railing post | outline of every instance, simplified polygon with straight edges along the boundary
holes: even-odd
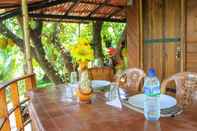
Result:
[[[35,75],[33,75],[30,77],[25,79],[26,90],[27,92],[32,90],[36,88],[36,80]]]
[[[8,117],[8,112],[6,99],[5,90],[4,89],[0,89],[0,119],[1,117],[5,119],[6,119],[5,123],[2,128],[1,131],[11,131],[10,124]]]
[[[11,90],[11,94],[12,98],[13,107],[16,108],[15,113],[14,111],[16,121],[16,125],[17,129],[21,129],[23,131],[24,130],[23,127],[23,123],[22,116],[20,108],[20,99],[19,95],[17,82],[14,83],[10,85]]]

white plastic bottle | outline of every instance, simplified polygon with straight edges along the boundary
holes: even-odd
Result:
[[[156,77],[156,73],[155,69],[151,68],[148,71],[148,75],[145,79],[144,84],[144,115],[147,120],[152,121],[157,121],[160,117],[160,82],[158,78]]]

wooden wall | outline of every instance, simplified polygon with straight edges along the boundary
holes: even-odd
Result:
[[[132,6],[128,6],[127,13],[127,38],[128,54],[129,58],[128,59],[128,63],[130,68],[135,67],[140,67],[140,35],[140,27],[139,8],[139,1],[141,0],[133,0],[133,4]]]
[[[180,12],[181,6],[180,0],[143,0],[143,7],[144,39],[145,39],[144,44],[144,69],[146,70],[151,67],[154,67],[157,71],[158,76],[162,79],[167,77],[175,73],[180,71],[180,58],[176,57],[177,50],[180,48],[180,20],[181,16]]]
[[[187,28],[186,39],[186,50],[187,48],[186,53],[186,67],[187,71],[192,71],[197,72],[197,0],[187,0],[187,23],[186,30]]]
[[[140,13],[139,2],[136,0],[134,0],[134,5],[128,8],[127,20],[127,37],[129,56],[129,67],[141,67],[140,64],[143,63],[143,69],[146,71],[151,67],[155,68],[160,79],[163,79],[183,70],[185,65],[185,71],[192,71],[197,72],[197,0],[142,0],[142,18],[140,19]],[[186,51],[184,48],[184,35],[186,35]],[[140,21],[142,20],[143,25],[142,36],[141,31]],[[184,7],[186,10],[186,15],[185,20],[184,19]],[[143,45],[141,45],[140,40],[143,40]],[[142,55],[144,59],[140,59],[140,55]],[[186,25],[184,25],[184,20],[186,21]],[[184,32],[184,28],[186,28],[186,32]],[[185,62],[183,57],[187,60]],[[184,1],[186,2],[184,5]]]

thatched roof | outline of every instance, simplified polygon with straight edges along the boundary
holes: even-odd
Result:
[[[98,20],[117,22],[125,22],[126,20],[126,10],[127,0],[29,0],[29,16],[35,19],[45,20],[58,21],[68,21],[77,22],[81,21]],[[1,0],[0,3],[0,20],[3,20],[21,14],[21,5],[20,0]]]

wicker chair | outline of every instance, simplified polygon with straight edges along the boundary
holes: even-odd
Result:
[[[143,70],[136,68],[132,68],[125,70],[118,78],[116,81],[119,87],[125,89],[129,95],[132,92],[136,92],[136,93],[141,91],[141,87],[140,84],[144,77],[146,76]]]
[[[88,71],[89,75],[92,80],[102,80],[113,81],[113,69],[109,67],[96,67],[88,69]]]
[[[182,73],[178,73],[164,80],[161,85],[161,92],[163,93],[167,93],[169,91],[173,91],[172,89],[168,88],[168,86],[171,82],[175,82],[176,87],[174,92],[178,103],[179,105],[184,107],[185,106],[191,104],[193,97],[192,93],[196,91],[197,91],[197,73],[187,72],[180,72]],[[195,95],[194,97],[196,97]]]

